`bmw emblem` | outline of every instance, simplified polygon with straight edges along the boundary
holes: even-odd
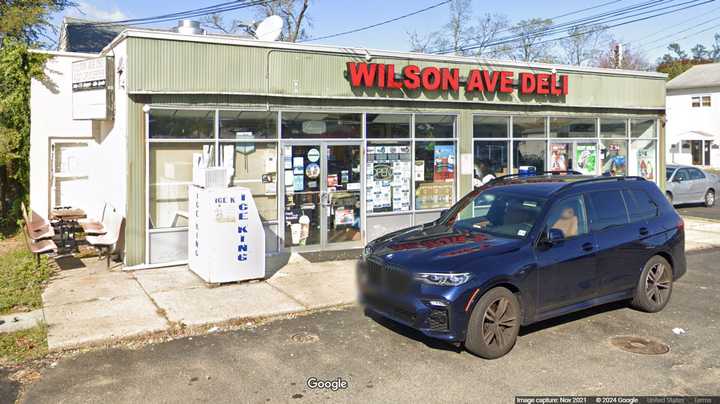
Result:
[[[385,256],[386,260],[391,260],[393,258],[394,254],[390,253],[392,254],[389,254]]]

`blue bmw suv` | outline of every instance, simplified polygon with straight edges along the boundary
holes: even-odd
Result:
[[[683,221],[655,184],[638,177],[591,177],[576,175],[539,175],[530,177],[510,176],[502,177],[468,194],[434,222],[394,232],[369,242],[357,267],[360,298],[366,309],[418,330],[427,336],[459,344],[480,357],[491,359],[505,355],[514,345],[521,326],[614,301],[630,300],[633,307],[646,312],[659,312],[668,303],[674,282],[686,272]]]

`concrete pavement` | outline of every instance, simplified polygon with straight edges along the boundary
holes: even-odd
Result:
[[[30,403],[182,402],[247,403],[300,402],[463,402],[510,403],[514,395],[720,395],[720,345],[716,342],[720,331],[720,274],[717,267],[720,250],[688,254],[688,274],[675,284],[670,304],[660,313],[650,314],[636,311],[619,304],[605,306],[524,328],[513,351],[503,358],[487,361],[423,337],[408,329],[386,321],[367,317],[357,308],[327,311],[295,319],[275,321],[258,327],[175,340],[134,350],[119,348],[95,351],[60,360],[55,367],[43,369],[41,380],[27,387],[21,402]],[[619,335],[634,335],[655,338],[668,345],[671,351],[661,355],[644,355],[625,352],[611,345],[608,339]],[[309,389],[305,383],[312,377],[327,380],[343,379],[348,382],[347,388],[338,391]],[[672,328],[682,328],[685,333],[675,334]]]
[[[48,326],[48,346],[51,351],[64,350],[85,346],[109,343],[120,339],[167,331],[177,327],[208,327],[212,325],[279,316],[354,302],[356,297],[354,277],[354,261],[337,261],[322,263],[311,263],[295,255],[290,263],[274,273],[265,281],[256,281],[218,286],[209,286],[184,266],[127,272],[119,270],[106,270],[104,262],[93,258],[83,260],[84,267],[63,271],[53,278],[43,294],[44,313]]]
[[[272,317],[353,303],[356,298],[354,271],[355,262],[351,260],[311,263],[296,254],[288,258],[273,257],[271,265],[271,276],[266,280],[210,287],[184,266],[127,272],[119,270],[107,271],[103,262],[92,258],[83,260],[85,267],[62,271],[52,280],[43,294],[44,315],[49,327],[48,343],[50,351],[103,344],[125,338],[171,330],[175,327],[202,327]],[[687,251],[720,247],[720,222],[693,218],[685,218]]]

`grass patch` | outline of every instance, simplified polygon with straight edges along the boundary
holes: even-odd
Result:
[[[34,327],[26,330],[10,333],[4,333],[0,334],[0,365],[14,365],[40,358],[46,355],[48,351],[47,344],[47,325],[42,323]]]
[[[5,314],[15,311],[26,311],[42,307],[42,301],[41,297],[42,291],[52,272],[46,256],[41,257],[40,265],[36,265],[34,256],[25,248],[17,247],[4,252],[0,257],[0,314]]]

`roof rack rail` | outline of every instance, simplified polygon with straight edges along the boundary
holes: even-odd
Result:
[[[527,178],[537,177],[545,175],[583,175],[583,173],[573,170],[569,170],[565,171],[537,171],[533,173],[520,173],[510,174],[494,178],[488,183],[493,183],[502,181],[508,179],[523,177],[529,177]]]
[[[565,189],[579,184],[583,184],[595,182],[616,182],[629,180],[638,181],[646,181],[646,179],[642,177],[638,176],[608,176],[604,175],[602,176],[569,182],[564,186],[560,189]]]

